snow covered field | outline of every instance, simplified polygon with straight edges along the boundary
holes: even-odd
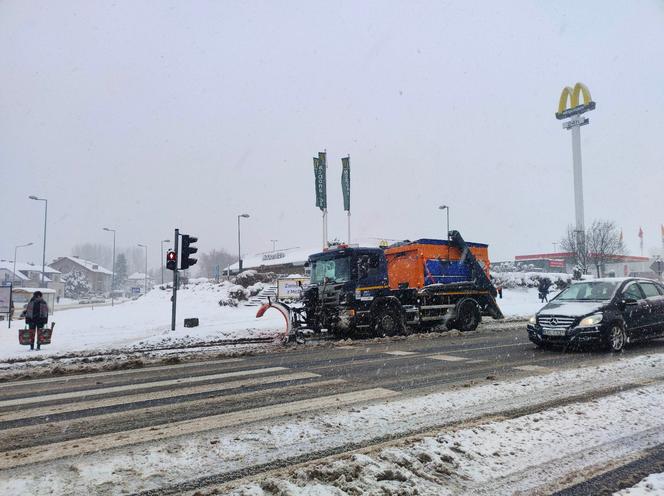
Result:
[[[40,355],[44,356],[85,351],[136,349],[146,345],[152,347],[189,344],[214,340],[278,336],[285,330],[283,319],[277,311],[269,311],[259,320],[255,316],[258,307],[241,305],[237,307],[219,306],[218,300],[228,298],[229,284],[198,283],[178,292],[178,314],[176,330],[170,332],[171,304],[171,291],[156,289],[135,301],[124,302],[115,306],[98,306],[60,310],[56,309],[51,320],[56,323],[52,344],[44,346],[40,352],[30,351],[28,347],[18,344],[17,330],[23,321],[15,321],[12,328],[0,327],[0,359],[6,359]],[[537,296],[537,290],[533,288],[504,289],[504,298],[497,301],[506,317],[528,317],[542,307]],[[199,317],[201,326],[193,328],[183,328],[183,319],[189,317]]]

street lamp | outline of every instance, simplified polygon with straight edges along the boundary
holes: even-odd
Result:
[[[272,250],[273,252],[276,251],[276,244],[278,240],[274,239],[275,240],[269,240],[272,242],[273,246]]]
[[[449,209],[450,211],[449,205],[442,205],[438,207],[441,210],[446,210],[447,226],[446,233],[447,231],[447,243],[448,241],[447,247],[448,261],[449,263],[450,255],[450,248],[449,241],[450,243],[450,238],[449,231],[450,233],[449,220]]]
[[[243,218],[250,218],[249,214],[244,213],[246,214],[240,214],[237,216],[238,220],[238,275],[242,270],[241,247],[240,225],[240,219]]]
[[[164,261],[163,244],[165,242],[169,242],[171,241],[167,239],[165,240],[161,240],[160,244],[161,246],[161,284],[164,285],[164,266],[163,259]]]
[[[13,267],[12,278],[12,287],[13,287],[15,280],[16,268],[17,252],[18,248],[27,247],[33,245],[33,242],[28,242],[30,243],[15,246],[14,257]]]
[[[115,268],[116,254],[115,256],[116,250],[116,230],[105,227],[102,230],[113,233],[113,253],[112,258],[113,256],[112,267],[112,277],[111,294],[112,306],[114,306],[114,290],[116,289],[115,278]]]
[[[38,197],[31,194],[28,198],[32,200],[41,201],[45,201],[44,222],[43,248],[42,280],[41,281],[42,286],[44,286],[45,276],[45,260],[46,238],[47,216],[47,212],[48,200],[43,198]]]
[[[147,245],[139,244],[137,246],[145,248],[145,272],[144,277],[145,275],[144,284],[144,294],[147,294],[147,278],[148,280],[147,271],[147,259],[148,261],[147,254]]]

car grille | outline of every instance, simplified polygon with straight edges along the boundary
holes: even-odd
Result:
[[[565,330],[569,329],[572,325],[575,319],[574,317],[562,316],[548,315],[538,317],[538,322],[541,327],[546,330]]]

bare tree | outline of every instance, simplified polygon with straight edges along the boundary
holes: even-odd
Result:
[[[615,223],[616,222],[605,220],[595,220],[587,231],[586,236],[586,243],[589,261],[594,265],[597,273],[597,277],[601,277],[601,272],[604,265],[614,259],[616,255],[621,255],[625,254],[625,247],[623,242],[620,238],[620,232]]]
[[[588,257],[588,253],[585,247],[584,239],[577,231],[572,225],[568,226],[566,235],[560,240],[560,246],[562,251],[572,254],[573,262],[576,267],[584,274],[587,273],[587,269],[589,264]]]
[[[237,256],[231,255],[223,249],[214,249],[209,252],[200,254],[198,265],[199,275],[210,278],[215,275],[216,267],[219,266],[219,271],[222,272],[225,267],[237,260]]]
[[[560,243],[562,250],[573,254],[574,263],[583,273],[587,273],[589,267],[594,265],[598,277],[600,277],[604,265],[619,255],[625,254],[625,246],[621,239],[619,230],[614,221],[602,220],[595,220],[586,230],[582,238],[573,226],[568,226],[567,233],[562,239]]]

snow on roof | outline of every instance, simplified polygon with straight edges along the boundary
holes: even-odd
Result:
[[[43,267],[23,262],[16,262],[16,272],[15,276],[17,279],[25,281],[30,280],[30,277],[26,274],[33,272],[41,273]],[[0,261],[0,269],[4,269],[12,273],[14,269],[14,263],[7,261]],[[60,272],[46,265],[45,270],[45,274],[60,274]],[[50,282],[50,278],[45,277],[45,282]]]
[[[58,259],[58,260],[67,259],[83,267],[88,270],[93,272],[100,273],[108,275],[112,275],[112,271],[105,268],[100,265],[90,261],[76,257],[70,256],[66,256]]]
[[[303,266],[310,255],[323,251],[319,244],[318,246],[306,248],[296,247],[243,256],[243,270],[262,267],[277,266],[287,264],[291,264],[295,266]],[[378,247],[380,241],[378,238],[372,239],[361,240],[354,242],[349,246],[374,247]],[[235,262],[222,270],[237,271],[239,263]]]

